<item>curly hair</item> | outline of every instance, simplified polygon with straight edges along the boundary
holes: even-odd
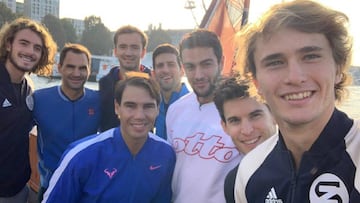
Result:
[[[0,61],[5,62],[8,57],[9,51],[5,48],[8,43],[12,44],[14,40],[17,33],[22,30],[27,29],[31,30],[35,33],[41,38],[43,45],[41,57],[38,64],[33,68],[31,72],[41,75],[50,75],[52,71],[53,65],[55,62],[55,55],[57,50],[57,46],[52,37],[46,27],[30,19],[24,18],[18,18],[13,21],[4,25],[0,31]]]

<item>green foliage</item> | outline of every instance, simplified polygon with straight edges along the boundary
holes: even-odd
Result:
[[[54,39],[58,46],[59,51],[61,49],[62,49],[66,41],[67,41],[64,29],[61,23],[60,19],[50,14],[47,14],[47,15],[43,17],[42,23],[47,27],[49,31],[52,35]]]
[[[0,3],[0,29],[5,23],[9,23],[18,17],[20,16],[16,14],[11,11],[12,10],[8,8],[5,3],[1,2]]]
[[[148,48],[147,46],[147,51],[150,52],[154,50],[158,45],[165,43],[171,43],[171,39],[167,32],[163,30],[162,29],[160,24],[159,28],[154,27],[150,26],[149,27],[148,35],[149,39]]]
[[[76,43],[78,42],[78,38],[76,34],[76,31],[73,25],[69,19],[64,18],[60,20],[65,34],[66,36],[66,42],[72,43]]]
[[[94,16],[90,16],[85,18],[84,22],[85,26],[85,29],[82,36],[81,43],[87,47],[93,55],[107,55],[111,54],[112,46],[112,34],[108,28],[103,24],[100,17]]]

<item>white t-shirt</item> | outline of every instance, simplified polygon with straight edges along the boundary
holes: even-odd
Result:
[[[187,203],[191,202],[204,203],[225,203],[224,190],[224,181],[227,173],[239,163],[242,157],[238,152],[230,137],[223,130],[220,123],[221,119],[217,110],[213,102],[200,105],[194,92],[184,96],[171,105],[167,114],[166,120],[168,140],[176,152],[177,159],[172,183],[173,195],[173,199],[174,203]]]

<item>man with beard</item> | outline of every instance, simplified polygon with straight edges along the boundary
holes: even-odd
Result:
[[[162,44],[154,49],[152,57],[153,65],[153,73],[156,80],[159,84],[161,92],[161,100],[159,110],[159,114],[156,119],[155,126],[155,134],[165,139],[167,139],[165,119],[169,106],[181,97],[189,92],[185,84],[180,81],[184,73],[181,64],[179,53],[176,47],[170,44]]]
[[[100,126],[100,130],[104,131],[114,127],[118,126],[119,120],[114,110],[114,92],[115,86],[117,81],[125,79],[125,73],[131,71],[139,71],[151,74],[151,70],[140,63],[142,59],[146,53],[146,49],[148,41],[148,39],[145,33],[139,29],[131,25],[127,25],[119,28],[115,33],[113,38],[114,42],[114,55],[118,58],[120,65],[111,69],[109,73],[99,80],[99,88],[101,100],[101,106],[102,114]]]
[[[175,150],[177,157],[172,185],[174,203],[202,202],[213,203],[224,203],[225,199],[223,194],[224,182],[226,174],[239,163],[241,157],[231,139],[223,130],[221,124],[221,119],[213,101],[216,84],[220,76],[223,64],[223,56],[221,44],[216,34],[210,31],[199,29],[185,35],[180,43],[180,55],[185,72],[189,82],[194,92],[184,96],[171,105],[167,114],[166,121],[168,140]]]
[[[55,170],[62,155],[70,143],[86,136],[97,133],[100,120],[100,101],[99,92],[83,87],[90,75],[91,55],[87,48],[79,44],[66,44],[60,54],[60,58],[58,66],[58,70],[61,75],[61,85],[42,89],[35,91],[33,96],[34,100],[34,107],[33,114],[38,130],[38,134],[37,141],[39,161],[40,183],[41,187],[38,194],[39,201],[41,201],[44,193],[48,187],[50,178]]]
[[[34,21],[23,18],[18,18],[9,24],[5,24],[0,31],[0,130],[0,202],[15,203],[20,203],[27,202],[28,192],[28,188],[26,185],[30,177],[31,172],[29,158],[29,132],[32,128],[33,124],[32,119],[32,112],[33,104],[30,95],[32,92],[31,80],[27,76],[30,72],[40,74],[50,74],[54,57],[57,47],[47,29]]]

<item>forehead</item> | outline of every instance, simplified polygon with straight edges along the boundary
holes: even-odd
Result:
[[[255,53],[254,51],[255,60],[260,60],[270,55],[275,54],[280,54],[284,55],[296,53],[300,50],[305,47],[319,47],[323,49],[323,50],[327,50],[331,51],[329,43],[324,34],[316,33],[306,33],[298,31],[294,29],[287,28],[283,28],[278,31],[274,33],[269,36],[261,37],[256,41],[255,46]]]
[[[141,34],[135,33],[124,33],[117,36],[117,44],[129,44],[127,45],[133,44],[142,45],[142,39],[140,35]]]
[[[209,47],[197,47],[193,48],[186,48],[182,50],[182,61],[185,63],[198,63],[205,60],[211,59],[215,61],[217,61],[216,55],[215,54],[213,48]]]
[[[64,63],[78,64],[79,63],[88,65],[88,59],[85,53],[76,53],[70,50],[70,51],[67,52],[64,59]]]
[[[237,98],[231,99],[224,102],[224,113],[225,117],[230,117],[234,116],[241,117],[245,116],[244,117],[257,110],[261,110],[265,112],[269,112],[267,109],[266,105],[257,101],[253,98],[248,97],[244,98],[239,97]]]
[[[177,59],[176,55],[172,53],[162,53],[160,54],[155,57],[155,61],[156,63],[161,62],[172,61],[176,61]]]
[[[151,97],[151,96],[148,90],[141,86],[127,85],[124,90],[122,96],[122,103],[126,103],[128,102],[140,104],[151,103],[156,103],[156,99]]]
[[[35,32],[30,29],[22,29],[15,33],[14,40],[26,40],[30,42],[35,44],[40,45],[42,46],[43,44],[42,40],[38,33]]]

